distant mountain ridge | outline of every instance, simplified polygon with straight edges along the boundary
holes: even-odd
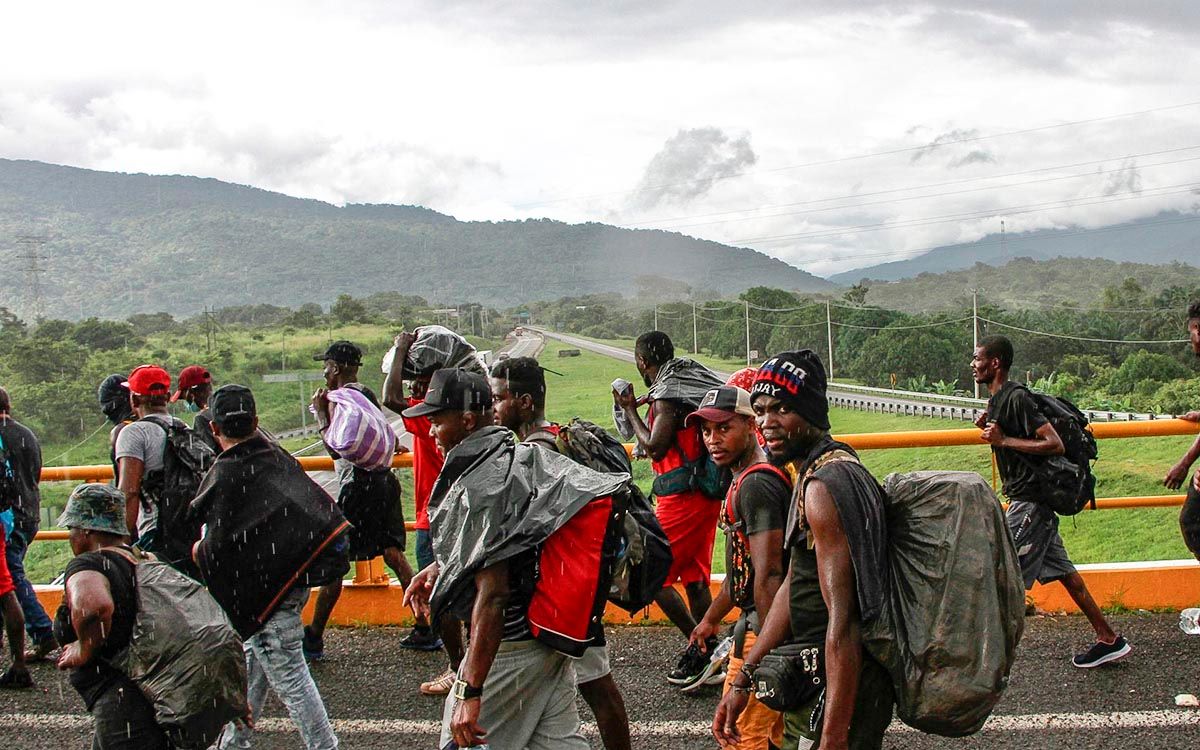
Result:
[[[17,237],[36,233],[51,238],[41,249],[46,269],[41,280],[47,315],[72,319],[84,315],[121,317],[138,312],[198,313],[205,305],[330,303],[340,292],[361,296],[381,291],[395,291],[444,302],[475,301],[497,306],[597,292],[632,293],[636,276],[656,275],[730,295],[760,284],[810,293],[835,289],[832,283],[758,252],[657,230],[632,230],[595,223],[572,225],[550,220],[464,222],[424,207],[401,205],[335,205],[207,178],[102,172],[30,161],[0,159],[0,251],[14,281],[0,289],[0,304],[19,311],[25,304]]]
[[[913,258],[854,269],[829,276],[829,280],[840,285],[853,285],[863,279],[890,281],[915,277],[923,273],[939,273],[970,268],[978,262],[998,267],[1016,258],[1046,260],[1059,257],[1094,258],[1143,264],[1192,263],[1200,256],[1200,215],[1193,213],[1164,212],[1152,217],[1100,228],[1040,230],[1024,233],[992,234],[974,242],[942,246]]]

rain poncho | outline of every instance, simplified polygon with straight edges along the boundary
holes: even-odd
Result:
[[[431,325],[419,327],[415,331],[416,339],[410,347],[402,371],[402,376],[406,379],[429,375],[438,369],[463,368],[486,376],[485,370],[476,355],[476,349],[462,335],[442,326]],[[395,354],[395,346],[383,357],[382,368],[384,374],[390,373]]]
[[[664,400],[671,401],[684,405],[688,411],[696,410],[707,392],[724,384],[723,380],[708,368],[693,360],[686,358],[674,358],[663,364],[655,381],[648,391],[648,400]]]
[[[320,585],[344,574],[349,568],[344,552],[337,558],[330,546],[349,525],[332,499],[308,477],[297,461],[277,445],[257,435],[222,452],[206,475],[190,508],[207,527],[196,554],[201,573],[213,597],[220,603],[240,635],[246,639],[259,630],[295,585]]]
[[[430,602],[435,619],[448,610],[468,620],[475,593],[474,576],[478,571],[540,545],[592,500],[616,493],[629,479],[629,474],[593,472],[567,457],[531,444],[518,444],[510,431],[500,427],[486,427],[468,437],[446,455],[444,467],[432,492],[429,508],[430,524],[435,556],[441,568]]]

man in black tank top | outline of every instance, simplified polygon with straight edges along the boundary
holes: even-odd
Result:
[[[726,745],[738,741],[737,721],[747,705],[753,674],[764,655],[787,642],[819,647],[824,659],[826,675],[823,701],[818,697],[785,714],[784,747],[810,746],[815,742],[824,750],[877,750],[892,716],[893,694],[889,675],[866,653],[861,640],[860,625],[876,615],[881,607],[886,574],[878,562],[883,561],[883,497],[878,485],[845,447],[830,439],[825,369],[814,351],[804,350],[779,354],[761,365],[751,391],[752,402],[772,463],[787,467],[797,478],[786,533],[791,568],[758,632],[758,638],[716,712],[712,729],[719,742]],[[852,460],[830,461],[827,455],[836,451]]]

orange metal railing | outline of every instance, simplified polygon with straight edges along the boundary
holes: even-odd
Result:
[[[960,446],[983,446],[979,430],[974,428],[849,434],[834,437],[859,450]],[[1097,439],[1116,439],[1191,435],[1200,432],[1200,424],[1179,419],[1165,419],[1134,422],[1095,423],[1089,427]],[[66,481],[110,481],[113,476],[112,466],[104,465],[44,467],[41,482]],[[1097,500],[1097,509],[1160,507],[1176,507],[1182,504],[1185,494],[1155,496],[1139,496],[1104,498]],[[297,458],[305,471],[332,471],[333,459],[323,456]],[[38,533],[36,539],[46,541],[67,539],[67,531],[47,530]],[[411,453],[402,453],[393,458],[393,468],[409,468],[413,465]],[[409,522],[408,529],[413,531],[413,525]],[[632,450],[632,445],[626,445],[627,450]]]

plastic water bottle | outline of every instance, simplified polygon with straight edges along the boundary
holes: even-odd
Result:
[[[714,663],[718,663],[725,660],[732,650],[734,644],[734,640],[731,636],[725,638],[714,648],[710,657],[710,662]]]
[[[1180,620],[1179,625],[1181,630],[1185,633],[1191,635],[1200,635],[1200,608],[1189,608],[1183,610],[1180,614]]]

